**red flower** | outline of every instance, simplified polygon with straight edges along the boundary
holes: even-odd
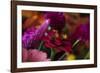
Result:
[[[44,40],[45,47],[50,48],[56,49],[56,51],[59,51],[57,52],[62,51],[69,52],[69,54],[72,50],[71,49],[72,47],[70,41],[61,39],[62,38],[58,35],[57,31],[51,30],[49,31],[47,31],[47,35],[43,37],[43,42]]]

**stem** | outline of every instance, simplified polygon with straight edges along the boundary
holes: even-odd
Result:
[[[78,42],[79,44],[80,39],[79,39],[77,40],[76,40],[72,47],[74,47]]]
[[[43,45],[43,41],[41,41],[40,46],[39,44],[38,50],[40,50],[42,45]]]
[[[63,58],[66,54],[65,52],[58,60],[62,60]]]
[[[52,59],[53,57],[53,52],[52,51],[53,51],[51,47],[51,52],[50,58]]]

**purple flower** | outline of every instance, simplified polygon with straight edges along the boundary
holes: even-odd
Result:
[[[63,13],[59,12],[47,12],[45,15],[46,20],[47,19],[50,19],[50,24],[51,28],[52,28],[56,29],[60,31],[65,25],[65,18]]]
[[[34,37],[33,35],[34,38],[32,39],[41,39],[41,38],[44,34],[48,28],[50,21],[48,18],[47,20],[44,20],[46,21],[42,24],[40,28],[36,30]]]
[[[81,39],[80,40],[80,41],[85,42],[90,40],[90,31],[89,24],[81,24],[71,36],[72,37],[70,37],[72,41],[75,40]]]
[[[22,44],[23,48],[29,48],[31,45],[32,40],[33,36],[33,35],[36,30],[34,27],[30,27],[32,28],[27,29],[27,31],[25,31],[22,37]]]
[[[22,37],[22,42],[23,48],[31,48],[32,47],[37,48],[37,47],[39,43],[39,42],[44,34],[44,33],[47,29],[49,25],[49,19],[48,19],[39,27],[41,28],[35,29],[33,26],[32,28],[27,30]]]

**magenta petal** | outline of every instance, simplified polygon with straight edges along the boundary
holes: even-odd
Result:
[[[24,49],[23,47],[22,52],[22,62],[26,62],[28,57],[28,53],[27,49]]]

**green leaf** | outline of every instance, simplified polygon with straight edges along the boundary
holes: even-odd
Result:
[[[47,53],[48,59],[49,57],[52,61],[53,59],[55,54],[55,50],[52,48],[46,48],[44,45],[41,47],[41,51],[43,51]]]

